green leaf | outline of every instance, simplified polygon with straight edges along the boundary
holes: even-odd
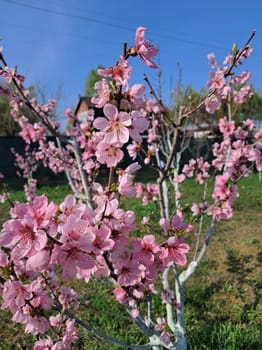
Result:
[[[236,43],[233,43],[232,48],[231,50],[234,56],[236,56],[236,55],[238,52],[238,48]]]

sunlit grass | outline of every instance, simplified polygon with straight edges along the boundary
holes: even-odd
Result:
[[[218,222],[207,255],[194,277],[186,284],[186,308],[187,330],[189,342],[189,350],[262,350],[262,277],[261,273],[262,253],[262,213],[261,209],[262,191],[262,184],[255,173],[249,178],[242,181],[239,185],[240,196],[235,203],[235,214],[232,220]],[[123,307],[114,301],[111,287],[108,283],[96,280],[87,284],[82,281],[78,281],[74,284],[90,303],[90,307],[81,313],[81,317],[98,329],[106,332],[113,336],[131,343],[143,343],[145,339],[132,323],[128,321]],[[0,350],[23,349],[32,349],[32,339],[29,335],[25,337],[21,327],[10,322],[10,318],[7,312],[0,310]],[[159,218],[156,214],[156,204],[152,203],[148,206],[143,206],[139,199],[127,199],[122,203],[125,209],[134,210],[137,214],[137,219],[139,223],[144,216],[151,216],[156,222]],[[74,348],[79,350],[110,349],[116,350],[121,348],[104,343],[82,330],[79,343]],[[46,193],[50,201],[61,202],[70,191],[67,185],[39,187],[38,194]],[[184,205],[197,199],[201,193],[196,184],[192,179],[185,188]],[[159,316],[164,316],[164,311],[158,295],[152,299],[153,308]],[[24,201],[23,191],[14,191],[11,196],[12,201]],[[2,220],[7,219],[8,205],[0,205],[0,215]],[[142,234],[139,226],[137,234]]]

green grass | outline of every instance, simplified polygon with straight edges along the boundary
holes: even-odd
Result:
[[[206,257],[194,276],[186,285],[186,316],[189,350],[262,350],[262,277],[261,273],[262,249],[261,225],[262,221],[261,203],[262,195],[262,182],[259,182],[257,174],[253,174],[250,178],[242,181],[239,185],[240,196],[235,202],[235,215],[231,221],[221,221],[217,225]],[[146,340],[133,324],[129,322],[122,306],[115,302],[110,285],[105,282],[96,280],[87,284],[80,281],[75,282],[74,286],[83,294],[85,299],[90,301],[90,307],[81,314],[84,320],[91,323],[98,329],[131,343],[142,343]],[[23,349],[32,349],[32,337],[24,334],[21,326],[11,324],[8,312],[0,310],[0,350]],[[79,343],[73,349],[82,350],[110,349],[116,350],[120,347],[102,342],[87,332],[81,331]],[[156,222],[158,218],[155,214],[155,204],[153,203],[146,207],[141,204],[139,200],[133,199],[127,199],[123,204],[126,209],[135,210],[139,222],[145,216],[152,216]],[[46,193],[50,200],[57,202],[61,201],[70,191],[67,186],[49,186],[39,188],[38,194]],[[199,190],[194,181],[190,181],[185,189],[184,206],[196,198]],[[157,294],[152,301],[153,308],[160,316],[164,316],[164,311]],[[0,215],[2,220],[7,218],[7,205],[0,205]],[[12,200],[23,200],[23,191],[12,192]],[[141,234],[139,225],[135,234]],[[103,311],[100,317],[99,309]]]

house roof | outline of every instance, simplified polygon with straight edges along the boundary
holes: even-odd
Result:
[[[87,107],[87,109],[93,109],[96,117],[99,116],[104,116],[103,112],[103,108],[97,108],[91,101],[91,97],[85,96],[79,96],[79,100],[77,105],[75,109],[75,114],[76,116],[78,112],[82,103],[85,103]]]

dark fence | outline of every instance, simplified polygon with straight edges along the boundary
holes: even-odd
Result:
[[[207,161],[211,161],[213,159],[213,155],[212,151],[214,143],[219,143],[221,142],[221,138],[191,138],[184,143],[188,146],[183,150],[181,158],[181,166],[182,166],[187,163],[190,159],[194,158],[195,159],[200,157],[204,157],[202,158]]]
[[[23,154],[24,154],[25,143],[24,142],[21,137],[15,137],[1,136],[0,139],[0,160],[1,158],[0,170],[5,176],[6,177],[10,178],[11,177],[16,177],[16,173],[17,169],[14,165],[15,157],[11,151],[13,147],[18,153]]]
[[[14,149],[18,154],[25,155],[25,147],[26,145],[22,138],[18,136],[0,136],[0,171],[4,176],[3,182],[7,183],[13,187],[19,188],[27,181],[21,177],[18,177],[17,173],[20,169],[14,165],[15,161],[15,156],[11,150]],[[55,174],[47,168],[40,166],[35,175],[40,185],[43,185],[49,183],[54,184],[58,183],[65,182],[65,178],[64,174]],[[54,136],[47,139],[53,141],[55,140]]]
[[[13,148],[20,154],[24,155],[25,143],[21,137],[14,137],[2,136],[0,139],[0,157],[1,161],[0,166],[0,172],[5,175],[4,182],[20,185],[24,180],[17,178],[17,174],[18,168],[14,166],[15,157],[11,150]],[[193,139],[188,140],[186,149],[183,151],[181,161],[181,166],[186,163],[192,158],[196,158],[202,156],[206,160],[212,160],[212,147],[214,143],[219,141],[219,139],[211,139],[203,138],[195,139],[191,138]],[[38,180],[39,184],[54,184],[66,181],[64,175],[60,174],[57,175],[53,173],[48,169],[41,166],[36,173],[36,177]],[[126,156],[122,165],[123,167],[128,165],[130,162]],[[56,139],[50,136],[49,140],[53,141]]]

